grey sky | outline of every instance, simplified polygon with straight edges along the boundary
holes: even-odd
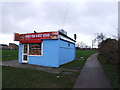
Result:
[[[70,3],[64,2],[18,2],[5,2],[3,3],[2,4],[2,23],[1,25],[0,23],[0,28],[2,24],[2,33],[1,31],[0,34],[2,36],[0,39],[0,43],[6,43],[13,42],[13,33],[15,32],[22,33],[26,33],[33,32],[34,30],[38,32],[51,31],[58,31],[56,30],[63,28],[66,32],[67,30],[68,36],[69,36],[73,38],[73,34],[76,33],[77,35],[77,41],[86,43],[86,44],[91,46],[91,42],[93,38],[95,33],[98,33],[103,32],[106,36],[110,37],[113,35],[117,35],[118,21],[118,3],[116,2],[68,2]],[[65,22],[64,21],[64,20],[65,14],[67,7],[68,9],[68,11],[66,15]],[[63,21],[64,23],[64,25],[63,26]]]

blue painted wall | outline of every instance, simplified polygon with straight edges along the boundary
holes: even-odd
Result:
[[[23,44],[19,43],[18,56],[18,63],[22,63],[22,45]]]
[[[64,64],[71,61],[75,59],[75,51],[76,53],[75,48],[75,44],[67,42],[67,41],[60,40],[59,43],[59,65]]]
[[[28,63],[31,64],[40,65],[52,67],[59,67],[58,61],[59,63],[58,59],[59,61],[58,57],[59,59],[58,54],[58,48],[59,50],[58,46],[59,46],[58,40],[43,40],[42,44],[43,42],[43,56],[29,56],[29,60]]]
[[[71,43],[69,43],[66,41],[64,41],[59,39],[57,40],[43,40],[42,45],[43,43],[42,48],[42,56],[28,56],[28,64],[40,65],[45,66],[54,67],[58,67],[62,64],[69,62],[75,59],[75,45]],[[18,62],[21,63],[23,62],[21,62],[22,60],[22,44],[19,44],[19,53]]]

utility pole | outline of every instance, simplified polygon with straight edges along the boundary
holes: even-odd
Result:
[[[92,50],[93,48],[93,44],[94,40],[92,40]]]

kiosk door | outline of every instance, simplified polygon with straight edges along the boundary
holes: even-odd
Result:
[[[28,63],[28,48],[29,44],[23,44],[23,48],[22,55],[22,63]]]

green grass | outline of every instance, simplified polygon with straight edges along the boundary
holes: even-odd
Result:
[[[102,56],[98,56],[98,58],[106,74],[110,80],[111,84],[113,88],[120,88],[120,85],[118,85],[118,68],[120,68],[120,66],[116,65],[112,65],[108,64],[107,63],[104,57]]]
[[[1,90],[2,86],[2,66],[0,66],[0,90]],[[2,56],[2,52],[0,52],[0,57]],[[1,58],[0,59],[1,62]]]
[[[99,52],[96,50],[76,50],[76,59],[80,59],[78,58],[83,57],[86,59],[92,54]]]
[[[87,58],[91,55],[95,53],[97,53],[97,51],[95,50],[76,50],[76,59],[71,62],[65,64],[60,66],[60,67],[67,68],[78,68],[78,67],[82,68],[82,67],[86,61]],[[84,60],[77,60],[79,59],[81,58],[79,57],[84,57]]]
[[[0,61],[2,61],[2,51],[0,49]]]
[[[87,60],[73,60],[73,61],[62,65],[59,67],[66,68],[70,68],[74,69],[78,68],[78,69],[83,67],[83,66],[86,61]]]
[[[2,73],[2,87],[5,88],[72,88],[74,85],[78,75],[79,75],[80,71],[83,66],[85,62],[87,57],[92,54],[97,52],[98,51],[94,51],[86,50],[88,51],[81,50],[80,51],[76,51],[76,59],[77,59],[81,57],[85,57],[85,60],[73,60],[73,61],[63,65],[60,67],[67,68],[71,68],[76,69],[74,68],[78,67],[80,68],[78,72],[73,71],[75,72],[70,71],[68,71],[73,73],[69,75],[62,73],[65,72],[69,72],[67,71],[62,71],[61,73],[57,74],[52,74],[40,71],[28,69],[16,68],[3,66],[2,69],[3,70]],[[57,78],[57,77],[59,74],[60,78]]]
[[[0,50],[0,53],[2,53],[2,57],[0,57],[0,60],[4,61],[9,60],[17,60],[18,58],[18,50]]]
[[[2,85],[3,83],[2,87],[5,88],[72,88],[77,77],[79,73],[80,72],[75,72],[70,75],[66,75],[62,73],[64,72],[62,72],[59,74],[52,74],[40,71],[28,69],[15,68],[9,67],[5,67],[4,65],[3,69],[3,73],[2,71],[3,76]],[[61,76],[59,77],[61,78],[57,78],[57,75]]]

